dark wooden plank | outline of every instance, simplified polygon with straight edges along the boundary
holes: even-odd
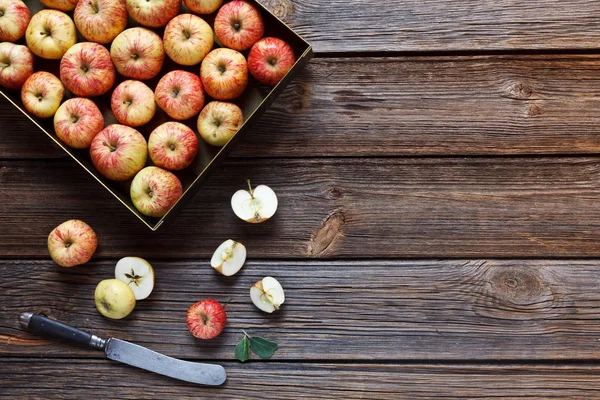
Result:
[[[72,399],[86,398],[151,399],[175,398],[180,399],[214,398],[233,399],[275,399],[279,400],[318,399],[460,399],[569,399],[587,400],[600,398],[599,368],[594,366],[549,366],[489,365],[485,366],[439,365],[314,364],[282,363],[224,364],[230,377],[223,387],[210,388],[184,383],[108,361],[55,360],[0,359],[5,372],[0,375],[0,386],[9,398],[45,399],[49,398]]]
[[[478,155],[599,153],[600,146],[599,104],[597,94],[600,90],[600,56],[549,56],[448,57],[315,59],[263,117],[236,150],[232,156],[256,157],[455,155]],[[53,151],[49,140],[29,121],[20,117],[5,100],[0,101],[0,158],[32,158],[61,156],[59,150]]]
[[[355,0],[350,3],[340,0],[259,0],[313,45],[317,53],[329,52],[404,51],[428,51],[542,49],[597,49],[600,34],[594,27],[600,24],[600,5],[594,0],[575,0],[567,2],[559,0],[534,0],[526,2],[517,2],[510,0],[470,0],[461,2],[440,0],[392,0],[374,3],[370,0]]]
[[[93,293],[97,282],[114,276],[114,260],[93,263],[86,267],[62,269],[47,261],[2,261],[0,269],[0,355],[43,357],[100,357],[95,350],[64,344],[24,332],[18,327],[18,316],[25,311],[41,312],[74,326],[87,329],[103,337],[119,337],[170,355],[190,359],[234,360],[234,347],[243,335],[242,330],[274,339],[281,346],[272,360],[464,360],[598,360],[600,355],[596,338],[600,332],[599,261],[456,260],[430,261],[293,262],[252,260],[234,278],[223,278],[210,268],[208,258],[173,263],[150,258],[156,269],[156,287],[150,298],[139,302],[133,313],[124,320],[114,321],[100,316],[94,306]],[[192,337],[187,330],[185,316],[188,307],[203,298],[214,298],[224,303],[231,299],[227,307],[228,323],[223,333],[215,340],[201,341]],[[249,287],[266,275],[276,276],[286,290],[286,302],[278,314],[262,314],[249,300]]]
[[[242,239],[253,255],[263,258],[337,257],[342,258],[367,257],[383,258],[398,257],[596,257],[600,255],[598,235],[600,228],[600,158],[561,158],[479,158],[383,159],[239,160],[229,162],[207,181],[199,193],[170,226],[161,227],[158,232],[151,232],[71,160],[42,161],[35,163],[20,161],[0,161],[0,252],[4,257],[47,258],[46,237],[53,227],[68,219],[80,217],[96,229],[101,242],[96,257],[117,257],[133,254],[150,257],[208,257],[225,238]],[[230,208],[230,199],[235,190],[243,188],[248,177],[256,184],[262,183],[272,186],[279,196],[280,206],[273,220],[256,225],[239,221]]]

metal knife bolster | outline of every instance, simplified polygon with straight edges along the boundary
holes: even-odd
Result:
[[[38,314],[26,313],[22,313],[19,319],[20,325],[25,329],[38,333],[52,336],[60,339],[64,339],[100,350],[104,350],[106,346],[107,341],[97,336],[62,323]]]

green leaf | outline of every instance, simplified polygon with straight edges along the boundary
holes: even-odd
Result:
[[[242,340],[236,345],[235,350],[235,356],[239,361],[244,362],[249,359],[250,354],[248,337],[244,336]]]
[[[254,337],[249,337],[249,341],[250,347],[254,353],[258,356],[262,358],[270,358],[275,352],[278,348],[278,345],[274,342],[268,340],[261,337],[256,336]]]

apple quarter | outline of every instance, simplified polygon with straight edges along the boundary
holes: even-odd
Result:
[[[20,44],[28,43],[35,60],[35,72],[28,77],[35,86],[27,85],[24,95],[27,105],[22,101],[20,84],[31,71],[26,53],[22,58],[23,72],[19,71],[6,87],[0,85],[0,95],[4,97],[38,127],[59,147],[100,184],[97,190],[106,190],[146,227],[154,231],[171,221],[200,188],[206,177],[215,171],[237,144],[312,57],[312,47],[256,0],[245,0],[241,15],[259,15],[263,26],[234,46],[245,49],[237,52],[245,61],[253,44],[265,36],[284,40],[293,50],[296,61],[274,86],[263,84],[251,74],[246,60],[240,80],[245,87],[232,90],[206,90],[205,83],[213,86],[210,77],[203,82],[200,71],[210,53],[222,48],[223,43],[214,39],[214,18],[225,6],[234,11],[228,4],[241,5],[240,0],[185,0],[182,9],[180,1],[154,0],[141,2],[134,0],[91,0],[87,2],[68,0],[44,0],[57,8],[53,10],[43,5],[40,0],[27,0],[26,5],[30,14],[28,28],[10,25],[12,36],[24,35],[18,40]],[[194,133],[198,150],[189,151],[183,164],[162,162],[148,148],[150,135],[156,128],[168,122],[181,123]],[[116,73],[113,84],[111,69],[105,62],[108,79],[109,89],[97,83],[86,85],[77,69],[82,66],[76,58],[64,62],[62,78],[69,81],[68,85],[59,80],[59,67],[62,56],[76,53],[85,41],[100,43],[108,52]],[[200,82],[193,91],[197,96],[202,91],[204,101],[172,107],[156,97],[157,82],[173,71],[185,71],[199,78]],[[125,81],[140,82],[133,90],[144,106],[135,120],[116,115],[111,106],[113,92]],[[169,194],[161,204],[153,207],[145,193],[151,179],[171,181]],[[86,98],[98,108],[86,107],[90,114],[84,118],[69,110],[73,102],[64,107],[57,118],[59,133],[54,128],[54,115],[62,104],[73,98]],[[111,148],[132,146],[131,161],[116,169],[106,167]],[[199,118],[205,108],[204,116],[217,116],[217,110],[235,110],[235,118],[228,130],[217,130],[215,118]],[[89,139],[102,123],[98,111],[103,115],[104,127],[96,136],[103,134],[115,140],[107,146]],[[73,120],[86,124],[85,134],[81,141],[72,140]],[[134,18],[124,19],[125,9],[135,7],[137,3],[145,8],[135,15],[141,23],[136,23]],[[146,7],[162,5],[166,6],[164,15],[153,18]],[[162,147],[153,142],[152,147],[158,153],[163,150],[171,151],[172,143],[164,142]],[[47,23],[51,31],[48,35],[40,35],[40,27]],[[142,184],[134,191],[135,205],[130,191],[132,182]],[[21,4],[21,0],[0,0],[2,4]],[[190,35],[191,43],[199,43],[196,50],[188,45],[186,33]],[[34,106],[43,93],[44,107]],[[51,83],[51,91],[44,91],[43,82]],[[171,35],[163,36],[173,20]],[[226,12],[222,17],[232,27]],[[240,189],[244,186],[244,177],[240,177]],[[97,209],[99,215],[108,210]],[[177,32],[179,26],[187,31]],[[261,215],[261,222],[269,215]],[[87,101],[80,101],[82,106],[86,106]],[[119,102],[130,101],[121,97]],[[121,136],[125,142],[116,141]],[[254,213],[248,219],[257,218]],[[121,164],[117,156],[116,165]]]

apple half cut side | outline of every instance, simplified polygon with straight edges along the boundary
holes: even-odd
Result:
[[[269,187],[265,185],[260,185],[253,189],[251,188],[250,181],[248,181],[249,190],[239,190],[232,196],[231,205],[234,212],[240,219],[250,223],[260,223],[266,221],[274,215],[278,206],[278,200],[274,191]]]
[[[211,259],[211,266],[217,271],[226,276],[231,276],[237,273],[242,267],[246,259],[246,248],[242,243],[229,239],[222,243],[215,251]]]
[[[118,261],[115,268],[115,278],[127,284],[133,292],[136,300],[142,300],[147,298],[151,293],[154,287],[154,280],[155,276],[154,271],[150,263],[143,259],[138,257],[125,257]]]
[[[268,313],[272,313],[280,307],[285,302],[285,295],[282,286],[275,278],[270,277],[266,277],[255,283],[250,290],[250,296],[254,305],[261,310]]]

